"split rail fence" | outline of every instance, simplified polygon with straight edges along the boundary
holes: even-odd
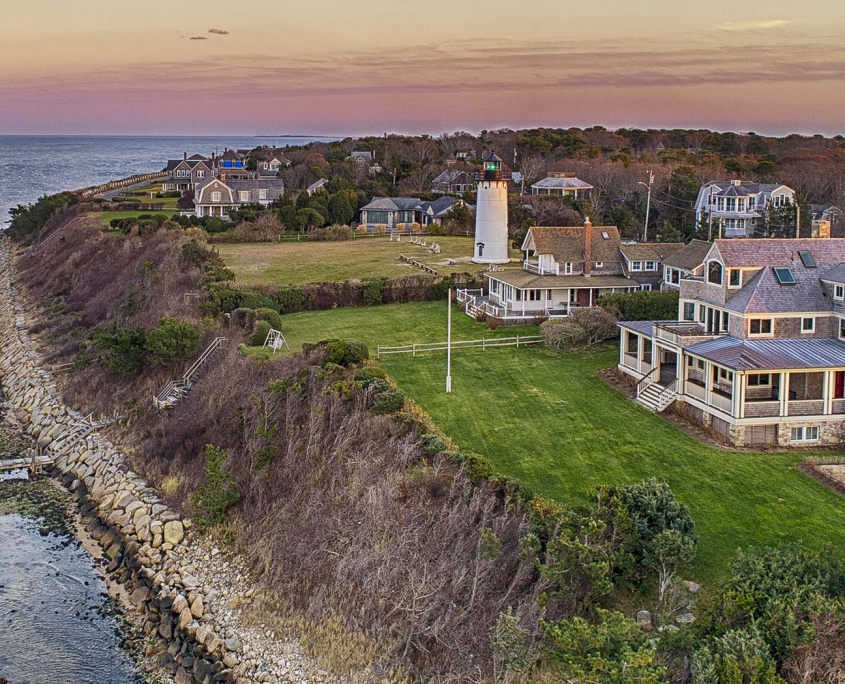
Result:
[[[479,348],[483,350],[502,347],[525,347],[543,343],[544,339],[540,334],[535,336],[521,336],[486,338],[474,340],[460,340],[451,342],[452,351],[464,349]],[[419,353],[447,351],[447,341],[431,343],[417,343],[399,346],[377,346],[377,357],[395,354],[410,354],[415,357]]]

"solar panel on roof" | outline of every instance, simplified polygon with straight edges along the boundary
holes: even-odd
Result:
[[[816,268],[817,265],[812,255],[809,251],[799,251],[799,255],[803,263],[806,268]]]
[[[786,267],[776,267],[772,269],[780,285],[789,285],[796,284],[796,280],[790,268]]]

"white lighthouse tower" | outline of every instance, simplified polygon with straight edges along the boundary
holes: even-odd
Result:
[[[511,172],[502,170],[502,159],[492,152],[483,162],[483,171],[476,174],[477,182],[477,201],[474,251],[472,261],[476,263],[489,264],[503,264],[508,262],[508,185]]]

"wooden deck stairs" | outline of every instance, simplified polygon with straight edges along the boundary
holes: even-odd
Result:
[[[201,370],[212,357],[225,343],[227,338],[218,337],[208,346],[202,354],[185,372],[182,377],[171,381],[158,395],[153,398],[154,405],[160,410],[172,408],[188,394],[193,386]]]

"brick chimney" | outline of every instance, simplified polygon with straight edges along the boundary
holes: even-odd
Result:
[[[591,249],[592,235],[592,225],[588,216],[586,217],[585,224],[584,252],[585,258],[583,272],[585,277],[590,277],[591,273],[592,257]]]
[[[187,153],[185,150],[183,153],[183,160],[187,160]]]

